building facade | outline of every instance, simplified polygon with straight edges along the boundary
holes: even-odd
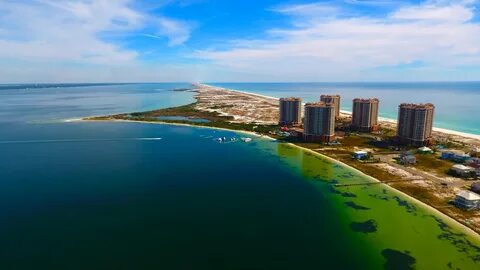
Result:
[[[404,103],[399,106],[397,131],[397,135],[401,140],[417,146],[426,145],[430,144],[432,140],[432,134],[434,111],[435,108],[433,104],[408,104]]]
[[[340,116],[340,106],[341,100],[340,95],[321,95],[320,98],[320,102],[329,103],[333,104],[335,109],[335,118],[337,118],[337,120]]]
[[[304,139],[308,141],[312,141],[331,142],[335,139],[335,105],[331,103],[320,102],[318,103],[309,103],[305,105],[304,122]]]
[[[301,124],[302,101],[300,98],[290,97],[292,98],[281,98],[279,102],[279,124],[282,125],[293,126],[297,126]]]
[[[379,128],[378,121],[379,105],[379,101],[377,98],[367,99],[363,99],[357,98],[353,100],[352,119],[352,128],[365,132],[377,131]]]
[[[480,208],[480,195],[474,193],[469,191],[464,190],[457,193],[457,194],[455,198],[454,203],[457,207],[466,210],[475,210]]]

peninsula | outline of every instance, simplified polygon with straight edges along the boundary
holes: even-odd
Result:
[[[394,147],[387,142],[395,135],[397,122],[385,119],[379,119],[379,132],[371,133],[353,132],[345,128],[351,121],[351,113],[342,111],[339,114],[335,133],[338,142],[334,144],[330,143],[308,142],[299,139],[279,127],[279,99],[272,97],[200,84],[195,84],[192,89],[183,89],[175,91],[194,91],[196,102],[189,105],[143,112],[126,113],[114,115],[91,117],[83,119],[90,121],[130,121],[187,125],[226,129],[253,133],[259,136],[267,136],[323,155],[352,167],[375,179],[378,183],[387,185],[435,208],[480,234],[480,213],[476,211],[465,211],[454,206],[452,202],[457,194],[470,187],[474,180],[451,175],[451,168],[455,165],[454,161],[440,158],[441,152],[437,148],[427,153],[422,153],[413,147]],[[434,128],[432,135],[435,141],[440,142],[443,147],[459,152],[480,146],[480,136]],[[399,161],[406,151],[415,159],[415,163],[406,164]],[[356,159],[354,153],[368,153],[368,159]]]

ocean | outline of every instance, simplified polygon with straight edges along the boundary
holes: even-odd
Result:
[[[352,100],[357,97],[364,98],[376,97],[380,99],[380,117],[397,120],[398,105],[405,102],[410,103],[432,103],[436,106],[434,122],[435,127],[480,135],[480,82],[423,82],[419,83],[207,83],[211,85],[277,97],[298,96],[309,102],[318,101],[321,94],[341,94],[341,109],[351,112],[352,106]]]
[[[466,233],[462,227],[397,192],[381,185],[336,187],[335,183],[366,183],[372,181],[355,171],[290,145],[254,137],[252,142],[218,143],[215,137],[239,138],[246,135],[241,133],[203,128],[153,124],[64,121],[69,119],[87,116],[146,110],[190,103],[194,100],[192,93],[169,90],[189,87],[189,84],[134,84],[106,85],[55,85],[51,87],[0,87],[0,243],[0,269],[411,269],[477,269],[480,265],[480,239]]]

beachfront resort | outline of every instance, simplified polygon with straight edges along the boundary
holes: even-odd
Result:
[[[449,149],[440,144],[436,144],[432,136],[435,106],[431,103],[425,104],[413,104],[403,103],[399,105],[396,135],[388,141],[382,135],[379,125],[379,98],[353,98],[352,114],[342,118],[340,112],[341,95],[321,95],[319,102],[305,104],[303,112],[303,124],[298,120],[302,118],[302,99],[298,97],[280,98],[279,103],[279,124],[283,132],[287,132],[288,136],[304,142],[318,142],[331,145],[342,145],[336,138],[336,134],[356,131],[373,134],[377,137],[377,141],[384,141],[384,147],[396,149],[404,149],[396,159],[397,163],[404,166],[416,165],[417,160],[412,150],[423,155],[434,155],[435,151],[439,153],[438,159],[448,160],[454,163],[447,173],[457,178],[476,180],[480,175],[480,157],[476,146],[472,148],[471,154],[458,150]],[[480,210],[480,192],[473,189],[475,182],[470,191],[462,188],[451,203],[464,210]],[[379,161],[370,151],[359,150],[352,152],[352,158],[361,161],[375,163]],[[335,120],[341,120],[338,126]]]

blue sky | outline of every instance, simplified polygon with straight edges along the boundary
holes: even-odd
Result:
[[[181,0],[145,1],[121,0],[0,0],[0,83],[33,82],[105,82],[168,81],[234,82],[361,81],[446,81],[480,80],[480,28],[479,3],[475,0],[438,0],[416,1],[376,0],[311,1],[293,0],[280,1],[268,0],[257,1],[215,0]]]

